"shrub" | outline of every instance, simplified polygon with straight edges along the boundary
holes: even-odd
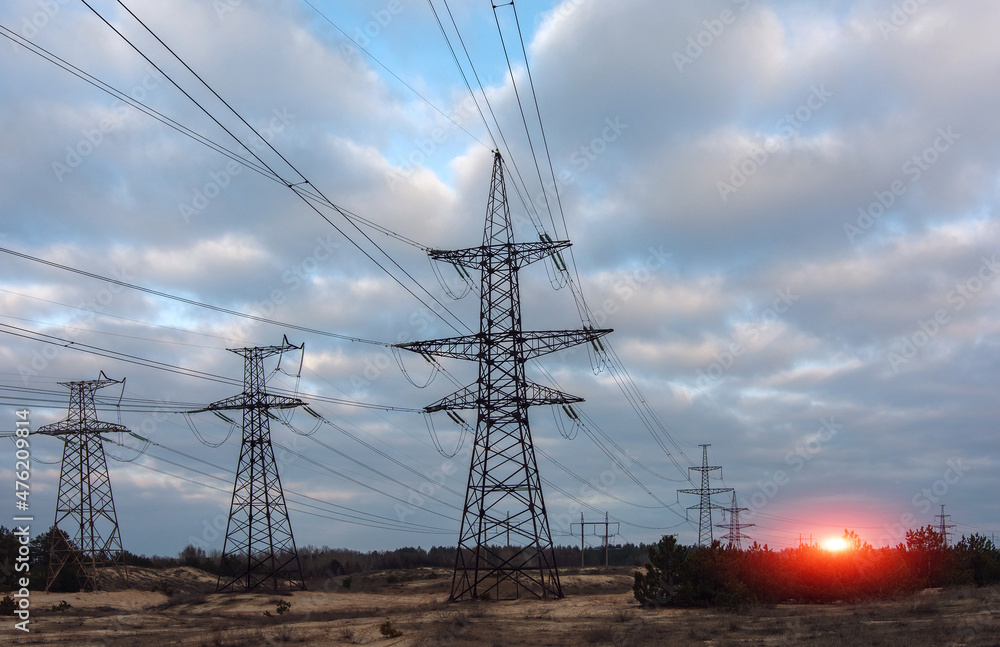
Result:
[[[388,638],[393,638],[401,636],[403,633],[391,625],[391,620],[387,620],[387,621],[380,625],[379,628],[380,633]]]

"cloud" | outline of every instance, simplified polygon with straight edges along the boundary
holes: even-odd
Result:
[[[515,42],[511,81],[490,13],[464,7],[456,13],[491,105],[473,103],[424,3],[407,3],[386,22],[371,10],[320,3],[329,18],[379,58],[376,63],[308,7],[296,2],[233,2],[221,13],[210,3],[127,3],[264,137],[262,141],[122,10],[101,3],[98,8],[162,68],[158,72],[82,6],[17,0],[0,9],[1,23],[238,155],[274,170],[276,180],[183,135],[12,44],[0,63],[2,246],[179,296],[294,324],[382,342],[455,336],[478,328],[479,304],[474,294],[454,302],[439,283],[422,248],[459,249],[481,243],[494,147],[479,110],[506,154],[507,192],[519,240],[567,236],[594,324],[615,329],[608,341],[661,423],[636,413],[608,371],[596,375],[585,347],[546,356],[539,363],[568,391],[588,399],[579,409],[638,459],[617,472],[606,490],[581,495],[580,486],[610,469],[611,461],[586,434],[567,441],[547,410],[531,411],[536,443],[571,472],[543,458],[544,478],[623,520],[623,539],[648,541],[672,531],[693,542],[693,526],[657,504],[644,489],[668,503],[703,442],[745,502],[763,497],[761,537],[782,546],[832,520],[870,528],[869,542],[885,539],[882,527],[914,509],[913,494],[939,477],[949,459],[964,459],[972,467],[944,501],[964,532],[993,528],[989,455],[995,452],[990,395],[1000,347],[993,262],[997,249],[997,92],[981,75],[999,61],[994,3],[926,4],[903,15],[891,2],[709,2],[691,6],[637,1],[625,5],[566,0],[520,16],[546,141],[535,123],[525,63]],[[57,381],[127,376],[126,397],[200,405],[238,393],[244,362],[224,349],[278,343],[283,335],[307,345],[301,380],[290,354],[271,378],[275,387],[310,395],[312,407],[386,455],[324,425],[315,436],[368,468],[275,424],[274,441],[295,450],[280,467],[289,488],[392,519],[432,473],[447,473],[440,499],[407,509],[406,520],[441,530],[442,535],[405,534],[293,513],[298,543],[373,547],[453,542],[468,462],[439,456],[419,414],[347,407],[346,398],[416,410],[457,388],[444,374],[421,391],[405,379],[387,349],[243,320],[3,255],[2,321],[75,342],[63,348],[5,334],[0,349],[8,369],[3,383],[45,393],[36,413],[41,424],[65,415]],[[211,461],[221,481],[192,472],[198,462],[155,447],[135,464],[111,464],[125,541],[134,552],[176,553],[193,538],[220,548],[216,519],[227,512],[226,494],[145,469],[144,465],[226,489],[237,459],[234,438],[216,451],[200,445],[177,414],[122,411],[122,421],[163,446]],[[566,329],[582,326],[570,289],[552,291],[553,267],[538,262],[520,273],[525,328]],[[209,373],[220,383],[82,353],[83,343]],[[401,235],[388,237],[288,189],[291,183]],[[832,417],[844,428],[800,463],[787,460]],[[476,381],[473,362],[444,363],[458,385]],[[403,363],[417,383],[430,373],[424,359],[408,354]],[[545,490],[553,516],[577,503],[555,490]],[[456,428],[441,413],[434,419],[445,445],[458,441]],[[217,124],[167,80],[169,75],[222,123]],[[101,417],[116,418],[115,397],[103,393]],[[522,120],[523,108],[541,171],[536,173]],[[791,486],[770,487],[776,469],[791,474]],[[217,439],[227,431],[203,416],[196,419]],[[456,282],[456,270],[443,263],[440,276]],[[547,380],[537,364],[528,365],[533,380]],[[382,63],[429,99],[414,95]]]

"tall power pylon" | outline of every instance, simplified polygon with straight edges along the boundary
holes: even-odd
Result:
[[[727,492],[733,492],[733,488],[710,488],[710,472],[723,469],[721,466],[708,466],[707,449],[711,444],[702,444],[703,452],[703,462],[701,467],[689,467],[689,470],[701,472],[701,487],[696,489],[686,489],[678,490],[679,493],[696,494],[700,496],[699,505],[689,506],[689,510],[698,509],[700,513],[699,518],[699,535],[698,544],[703,546],[712,544],[713,538],[712,509],[722,509],[721,506],[714,505],[711,498],[713,494],[719,494]]]
[[[97,567],[110,566],[127,586],[128,577],[101,433],[130,432],[124,425],[98,421],[93,394],[100,388],[122,382],[107,377],[102,371],[96,380],[59,383],[70,390],[68,416],[65,420],[41,427],[35,433],[59,437],[64,441],[46,588],[47,592],[66,566],[72,563],[79,565],[83,578],[83,589],[98,590]]]
[[[750,537],[741,533],[742,529],[756,526],[753,523],[740,523],[740,512],[747,511],[749,508],[742,508],[737,506],[737,496],[734,489],[732,497],[731,507],[723,509],[728,512],[729,522],[722,524],[717,524],[716,527],[727,530],[727,533],[719,538],[727,541],[727,547],[742,550],[741,539],[750,539]]]
[[[526,380],[525,362],[535,357],[599,338],[611,330],[522,331],[518,270],[570,246],[569,241],[514,242],[500,153],[495,152],[482,246],[472,248],[430,252],[430,258],[481,271],[480,329],[477,334],[437,340],[399,344],[400,348],[436,356],[478,360],[478,381],[424,408],[426,412],[467,409],[477,409],[477,423],[457,551],[450,600],[503,599],[519,598],[521,591],[539,598],[559,598],[563,596],[554,556],[554,552],[528,420],[528,406],[566,404],[583,401],[579,398]],[[510,548],[504,547],[506,535],[512,539]]]
[[[955,528],[955,525],[946,523],[948,519],[950,519],[951,515],[945,515],[944,512],[945,504],[941,504],[941,514],[935,516],[939,523],[939,531],[945,546],[949,546],[949,530]]]
[[[244,389],[241,394],[213,403],[198,411],[215,411],[243,409],[243,430],[241,448],[222,554],[220,574],[217,583],[217,591],[247,590],[251,591],[269,587],[275,591],[283,588],[305,589],[302,574],[270,438],[268,410],[290,408],[305,405],[300,399],[266,393],[263,359],[291,350],[302,349],[284,339],[279,346],[227,349],[245,358]]]

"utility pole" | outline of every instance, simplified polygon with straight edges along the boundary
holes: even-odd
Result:
[[[703,546],[710,546],[713,541],[712,509],[722,509],[721,507],[713,504],[710,496],[714,494],[733,492],[733,488],[711,488],[710,483],[710,472],[723,469],[721,466],[708,466],[707,448],[711,446],[710,444],[702,444],[703,454],[703,462],[701,467],[689,467],[689,470],[701,472],[701,487],[694,489],[680,489],[677,493],[696,494],[700,496],[699,505],[689,506],[688,510],[699,509],[699,534],[698,545]]]
[[[46,588],[47,592],[64,568],[71,563],[79,565],[83,576],[83,589],[98,590],[97,567],[110,565],[127,587],[128,578],[101,433],[131,433],[126,426],[98,421],[94,399],[95,391],[107,386],[125,382],[108,378],[102,371],[96,380],[59,383],[70,390],[68,416],[65,420],[41,427],[34,433],[58,437],[64,441]]]
[[[245,358],[244,388],[241,394],[215,402],[195,412],[242,409],[243,413],[243,433],[217,587],[218,592],[239,590],[252,591],[267,587],[276,592],[281,588],[304,589],[302,574],[271,442],[269,428],[269,410],[305,406],[304,402],[296,398],[273,395],[266,391],[263,359],[302,347],[291,345],[285,336],[280,346],[227,349]]]
[[[946,524],[947,520],[950,519],[951,515],[944,515],[945,504],[941,504],[941,514],[934,516],[939,522],[939,532],[942,537],[945,546],[949,546],[949,530],[955,528],[955,524]]]
[[[609,566],[609,527],[611,523],[616,524],[616,535],[620,530],[620,522],[609,522],[608,514],[606,511],[604,522],[585,522],[583,513],[581,513],[581,567],[584,567],[584,553],[585,547],[584,536],[584,528],[589,525],[595,527],[595,535],[596,533],[596,527],[603,525],[604,527],[603,543],[605,548],[605,566]],[[576,525],[571,523],[571,533],[572,531],[572,525]]]
[[[719,539],[728,540],[728,547],[738,550],[742,550],[741,539],[750,539],[750,537],[741,533],[742,529],[755,526],[755,524],[749,523],[740,523],[739,518],[739,513],[748,510],[748,508],[742,508],[737,506],[737,495],[733,490],[732,502],[730,507],[724,510],[728,512],[729,518],[729,522],[724,524],[718,524],[715,526],[727,530],[727,534],[724,535]],[[801,533],[799,543],[801,544]]]
[[[462,250],[430,250],[430,258],[481,271],[480,332],[447,339],[399,344],[399,348],[436,356],[476,360],[479,366],[478,381],[424,408],[425,412],[477,409],[477,422],[455,564],[450,601],[473,600],[486,595],[496,599],[518,598],[521,590],[539,598],[562,598],[562,593],[528,419],[528,408],[537,405],[555,405],[579,402],[583,399],[526,380],[525,364],[529,359],[586,342],[593,343],[611,330],[522,331],[518,270],[570,247],[569,241],[515,242],[503,176],[503,161],[497,150],[494,160],[482,245]],[[508,528],[515,546],[510,555],[500,554],[495,547],[500,531]],[[504,507],[512,512],[509,524],[499,514]]]

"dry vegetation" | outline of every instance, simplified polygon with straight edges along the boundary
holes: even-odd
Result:
[[[879,602],[753,607],[739,614],[710,609],[648,609],[638,606],[631,593],[631,568],[568,570],[562,576],[566,599],[558,601],[483,602],[455,604],[445,602],[451,575],[443,570],[421,569],[352,576],[350,591],[341,586],[341,577],[312,585],[313,590],[288,594],[211,594],[214,578],[190,567],[163,570],[133,569],[132,590],[91,593],[32,594],[32,633],[14,632],[12,618],[0,635],[1,644],[89,647],[159,646],[228,647],[268,645],[351,645],[489,647],[539,646],[754,645],[1000,645],[1000,591],[996,588],[930,589],[902,599]],[[291,605],[285,613],[278,610],[283,601]]]

